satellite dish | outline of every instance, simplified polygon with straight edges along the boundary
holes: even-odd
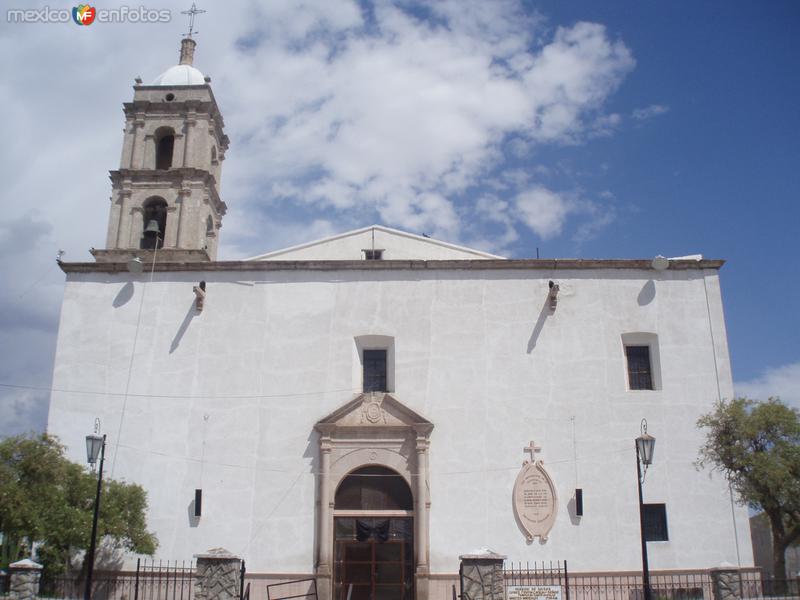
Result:
[[[144,266],[142,260],[138,257],[134,257],[127,262],[127,268],[130,273],[138,274],[143,272]]]
[[[651,265],[654,270],[661,271],[666,270],[669,266],[669,259],[661,255],[657,255],[652,261]]]

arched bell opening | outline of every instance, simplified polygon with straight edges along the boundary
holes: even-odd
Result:
[[[375,465],[356,468],[343,478],[336,491],[334,502],[334,585],[333,596],[336,600],[414,600],[414,501],[411,489],[403,476],[388,467]]]
[[[168,127],[161,127],[156,130],[154,137],[155,147],[155,168],[158,170],[167,170],[172,168],[175,140],[175,133],[173,129]]]
[[[168,208],[167,202],[163,198],[157,197],[152,197],[145,201],[143,205],[143,229],[140,240],[140,249],[159,249],[163,247],[165,237]]]

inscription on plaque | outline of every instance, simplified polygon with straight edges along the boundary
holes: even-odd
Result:
[[[537,535],[542,541],[547,541],[550,530],[554,524],[557,512],[557,495],[555,487],[541,460],[535,459],[535,453],[541,449],[532,443],[524,450],[531,453],[532,461],[525,461],[515,483],[513,493],[513,503],[515,515],[518,524],[525,534],[530,543]]]
[[[562,600],[561,586],[538,586],[532,585],[530,586],[508,586],[507,591],[507,600]]]

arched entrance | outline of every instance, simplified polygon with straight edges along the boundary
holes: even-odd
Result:
[[[336,491],[334,506],[334,600],[414,600],[414,547],[413,498],[411,490],[402,476],[392,469],[375,465],[356,469],[344,478]]]
[[[409,409],[388,393],[371,392],[360,395],[316,423],[315,428],[319,435],[319,462],[316,560],[315,573],[320,600],[346,600],[350,590],[350,600],[428,600],[429,576],[428,524],[430,505],[427,455],[433,424]]]

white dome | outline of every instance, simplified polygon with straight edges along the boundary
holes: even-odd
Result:
[[[180,64],[171,67],[154,80],[152,85],[172,86],[185,85],[203,85],[206,83],[203,74],[197,69],[190,65]]]

